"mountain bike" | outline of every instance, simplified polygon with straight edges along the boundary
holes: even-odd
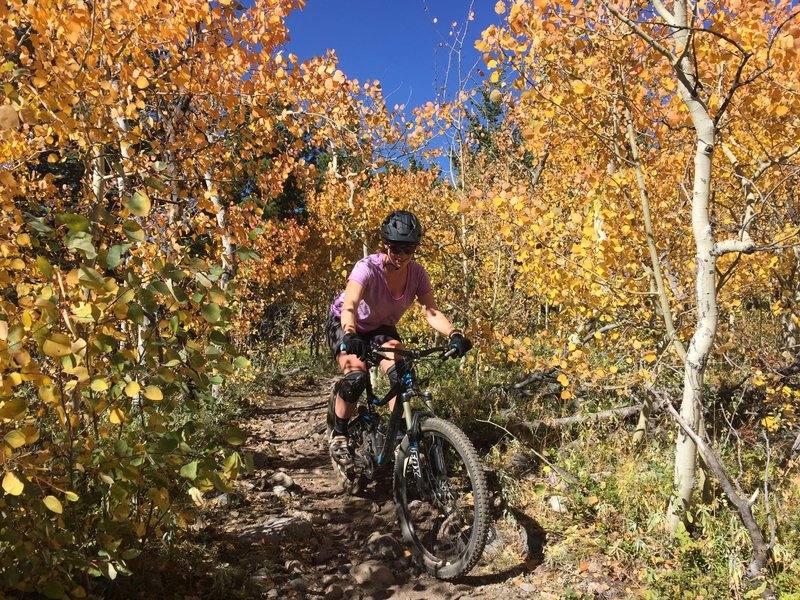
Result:
[[[416,560],[434,577],[447,580],[463,576],[476,565],[486,545],[490,524],[489,492],[481,462],[469,438],[455,425],[434,415],[432,407],[432,394],[419,388],[413,368],[414,362],[437,355],[443,360],[450,357],[447,346],[424,349],[400,349],[371,345],[367,359],[368,366],[375,366],[392,354],[406,359],[397,363],[399,381],[380,399],[374,393],[371,383],[367,384],[365,403],[359,403],[357,415],[351,419],[348,428],[348,444],[354,459],[353,465],[341,466],[332,458],[333,467],[345,492],[355,495],[363,492],[368,483],[377,479],[388,465],[393,465],[393,494],[402,535]],[[327,425],[329,436],[333,428],[335,404],[339,383],[332,390],[328,405]],[[376,409],[397,398],[386,425]],[[411,407],[413,398],[420,398],[426,407],[421,410]]]

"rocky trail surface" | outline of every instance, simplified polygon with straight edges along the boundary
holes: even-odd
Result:
[[[404,599],[511,599],[539,597],[530,577],[540,560],[543,537],[533,526],[527,530],[502,518],[503,510],[498,496],[494,498],[495,528],[482,562],[466,576],[450,583],[432,578],[414,563],[403,543],[396,520],[390,478],[371,484],[362,496],[348,496],[341,491],[331,467],[326,442],[325,411],[329,386],[324,383],[289,391],[283,396],[266,398],[244,427],[249,436],[244,450],[254,455],[255,472],[240,476],[235,493],[217,496],[201,527],[203,536],[211,542],[227,546],[227,554],[245,565],[251,597],[274,598],[375,599],[393,598]]]

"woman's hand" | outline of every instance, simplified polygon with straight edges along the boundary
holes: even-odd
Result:
[[[450,336],[449,343],[449,349],[455,350],[455,354],[459,357],[462,357],[474,346],[469,339],[459,332],[455,332]]]
[[[354,333],[346,333],[343,338],[341,343],[340,350],[346,354],[351,354],[357,356],[362,361],[366,361],[367,355],[367,346],[364,340]]]

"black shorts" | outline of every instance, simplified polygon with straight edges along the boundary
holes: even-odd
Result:
[[[341,345],[344,334],[341,324],[340,319],[332,314],[329,315],[326,325],[326,338],[334,359],[334,361],[340,352]],[[360,332],[356,334],[368,344],[375,342],[379,344],[383,344],[390,340],[403,342],[397,330],[394,326],[384,325],[368,332]]]

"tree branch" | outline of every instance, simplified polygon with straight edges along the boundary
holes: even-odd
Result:
[[[745,498],[729,477],[726,470],[715,451],[711,449],[703,438],[695,432],[692,428],[676,410],[671,403],[666,403],[667,409],[686,435],[692,439],[703,459],[710,468],[728,498],[735,507],[742,523],[748,531],[753,546],[752,553],[752,559],[747,570],[747,578],[752,580],[758,578],[766,564],[771,552],[772,544],[766,542],[762,532],[756,521],[752,511],[752,503],[749,499]]]

